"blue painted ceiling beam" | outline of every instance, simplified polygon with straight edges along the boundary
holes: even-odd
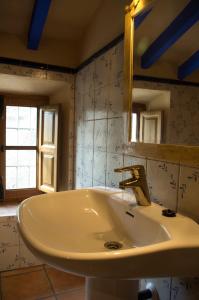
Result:
[[[178,79],[182,80],[184,79],[195,71],[199,69],[199,50],[196,52],[186,61],[178,68]]]
[[[199,20],[199,0],[191,0],[188,4],[182,11],[166,29],[166,30],[162,32],[158,38],[153,42],[142,56],[141,59],[141,64],[142,68],[148,68],[156,62],[174,43],[189,29]]]
[[[32,17],[29,29],[28,40],[28,48],[31,49],[35,50],[38,49],[42,34],[47,17],[51,2],[51,0],[35,0],[34,8],[33,10]]]
[[[136,16],[134,22],[135,20],[135,29],[137,29],[148,15],[152,10],[152,8],[150,8],[148,9],[141,12],[141,13]]]

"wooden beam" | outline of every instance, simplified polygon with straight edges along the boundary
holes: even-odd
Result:
[[[191,0],[188,4],[181,12],[173,21],[148,48],[141,58],[141,67],[144,68],[148,68],[156,62],[174,43],[188,30],[199,20],[199,1],[197,0]]]
[[[199,50],[198,50],[187,60],[178,68],[178,79],[180,80],[184,80],[184,79],[195,71],[199,69]]]
[[[27,46],[29,49],[36,50],[38,49],[42,34],[45,24],[49,10],[51,2],[51,0],[35,0],[35,2],[33,10],[32,17],[29,29],[28,40],[28,44]]]

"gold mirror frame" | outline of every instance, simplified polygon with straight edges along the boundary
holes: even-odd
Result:
[[[125,8],[125,23],[124,46],[124,110],[125,132],[125,152],[132,155],[146,157],[159,160],[162,160],[199,167],[199,146],[190,146],[179,145],[159,144],[135,143],[131,143],[131,125],[132,103],[133,76],[133,57],[134,35],[134,19],[137,14],[148,6],[153,4],[154,0],[134,0],[130,5]]]

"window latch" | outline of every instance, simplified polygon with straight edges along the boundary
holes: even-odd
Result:
[[[3,179],[1,175],[0,178],[0,201],[3,201],[4,199],[4,192]]]
[[[0,145],[0,152],[4,152],[5,150],[5,146],[4,145]]]

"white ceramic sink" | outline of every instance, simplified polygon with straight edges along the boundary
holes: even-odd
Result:
[[[196,276],[199,272],[199,225],[192,220],[179,214],[175,217],[169,218],[162,215],[163,207],[155,204],[145,207],[136,205],[134,195],[117,189],[93,188],[56,193],[32,197],[22,202],[18,211],[18,222],[20,231],[25,242],[32,252],[48,263],[60,269],[89,277],[106,278],[117,280],[128,278],[140,278],[170,276]],[[110,250],[103,245],[111,240],[122,244],[122,249]],[[92,295],[86,299],[95,299]]]

